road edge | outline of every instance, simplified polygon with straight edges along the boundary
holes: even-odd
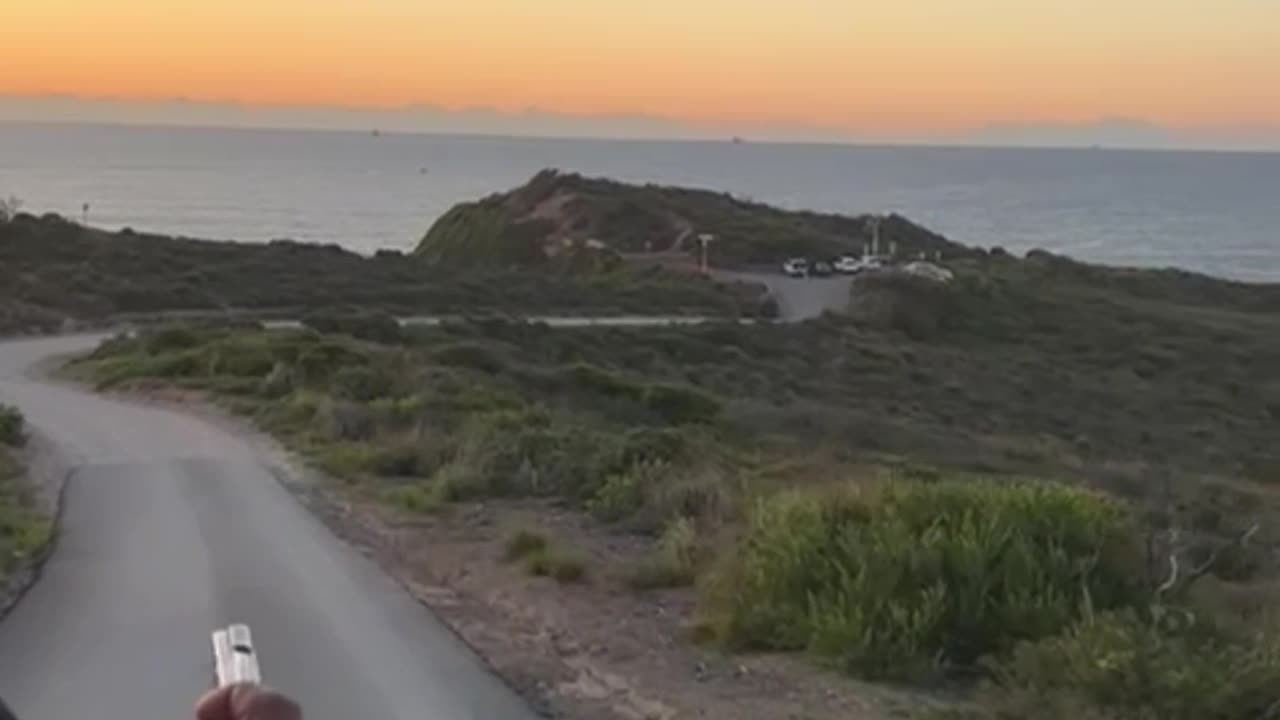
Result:
[[[565,718],[536,679],[505,673],[414,589],[408,577],[380,558],[378,542],[361,531],[358,524],[347,520],[350,512],[344,505],[340,493],[327,489],[339,482],[244,417],[238,416],[203,395],[180,400],[137,391],[122,390],[98,391],[86,384],[58,375],[57,370],[73,356],[61,356],[33,367],[30,377],[42,383],[56,385],[138,406],[180,413],[205,423],[240,440],[254,451],[255,460],[289,495],[295,502],[337,540],[363,556],[458,640],[489,673],[525,702],[536,717],[554,720]],[[50,540],[41,551],[40,569],[55,549],[58,524],[54,525]],[[63,478],[59,494],[64,492],[73,470]],[[39,579],[36,571],[22,594]],[[57,518],[61,516],[62,501],[59,497]],[[0,621],[8,613],[8,608],[0,610]]]
[[[18,567],[0,588],[0,622],[16,609],[28,592],[40,579],[46,564],[56,550],[61,529],[67,486],[76,469],[50,440],[38,431],[33,429],[28,431],[28,443],[20,455],[26,467],[22,478],[36,489],[38,503],[49,516],[50,527],[47,540],[19,562]]]

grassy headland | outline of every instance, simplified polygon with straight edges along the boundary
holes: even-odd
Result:
[[[789,256],[800,255],[829,258],[842,253],[861,253],[871,237],[867,216],[853,217],[804,211],[788,211],[714,191],[652,185],[636,186],[547,169],[517,189],[454,207],[431,226],[415,252],[433,262],[473,268],[513,266],[590,268],[611,267],[639,255],[663,255],[692,258],[700,251],[696,235],[708,232],[716,237],[709,247],[709,259],[713,266],[729,268],[763,264],[772,268]],[[973,254],[974,250],[950,241],[895,214],[881,221],[880,238],[886,250],[893,243],[904,256],[940,252],[949,257]]]

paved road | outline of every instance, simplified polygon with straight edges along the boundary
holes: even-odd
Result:
[[[302,699],[309,720],[525,720],[534,714],[443,626],[371,563],[333,537],[268,474],[248,444],[189,415],[131,405],[26,379],[23,371],[46,357],[90,348],[95,339],[82,336],[0,343],[0,400],[17,405],[77,466],[67,485],[61,535],[42,578],[0,626],[0,692],[24,720],[179,720],[189,717],[192,700],[211,683],[209,631],[233,621],[247,621],[253,628],[266,680]]]
[[[760,283],[766,286],[778,304],[778,319],[785,322],[795,322],[818,317],[826,310],[843,311],[849,306],[852,276],[836,275],[824,278],[794,278],[779,274],[754,272],[742,272],[723,270],[713,270],[714,277],[721,280]]]
[[[580,328],[600,326],[611,327],[655,327],[705,324],[715,322],[734,322],[739,320],[730,318],[711,316],[659,316],[629,315],[625,316],[576,317],[572,316],[512,316],[513,320],[531,323],[541,323],[553,328]],[[437,326],[453,321],[465,321],[466,317],[456,316],[435,316],[421,315],[394,318],[403,326]],[[270,329],[294,329],[303,327],[303,321],[290,319],[264,320],[263,325]]]

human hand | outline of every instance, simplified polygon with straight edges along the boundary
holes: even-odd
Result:
[[[196,708],[196,720],[302,720],[302,712],[297,703],[285,696],[274,691],[252,684],[237,684],[219,688],[208,693],[198,701]]]

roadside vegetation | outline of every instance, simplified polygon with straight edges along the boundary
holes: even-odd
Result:
[[[23,415],[15,408],[0,403],[0,590],[4,589],[10,574],[20,566],[32,552],[40,547],[48,540],[50,525],[46,516],[38,508],[30,489],[26,485],[19,453],[27,438]]]
[[[40,217],[20,213],[0,217],[0,334],[43,332],[125,316],[188,312],[212,314],[253,311],[293,316],[302,308],[350,305],[404,314],[447,314],[503,312],[591,315],[638,313],[753,315],[762,310],[758,287],[719,284],[697,277],[660,271],[621,268],[589,275],[537,272],[502,266],[462,276],[397,252],[381,252],[369,258],[332,246],[318,246],[282,240],[258,244],[173,238],[125,230],[113,233],[87,228],[54,215]]]
[[[849,315],[790,325],[559,329],[492,318],[417,329],[317,313],[303,330],[269,332],[250,327],[169,327],[109,341],[71,370],[104,388],[161,383],[202,391],[255,420],[358,492],[412,513],[446,513],[455,501],[532,497],[579,510],[606,528],[650,538],[651,555],[633,568],[593,567],[589,557],[530,530],[509,537],[507,560],[562,582],[612,582],[636,592],[690,586],[698,598],[692,634],[728,650],[798,652],[857,677],[965,688],[970,699],[954,712],[972,718],[1262,718],[1280,711],[1280,644],[1273,620],[1278,469],[1273,440],[1280,429],[1280,317],[1270,311],[1274,289],[1190,278],[1187,294],[1174,292],[1178,276],[1094,270],[1041,254],[1021,261],[996,253],[953,262],[956,280],[944,285],[873,276],[857,282]]]

